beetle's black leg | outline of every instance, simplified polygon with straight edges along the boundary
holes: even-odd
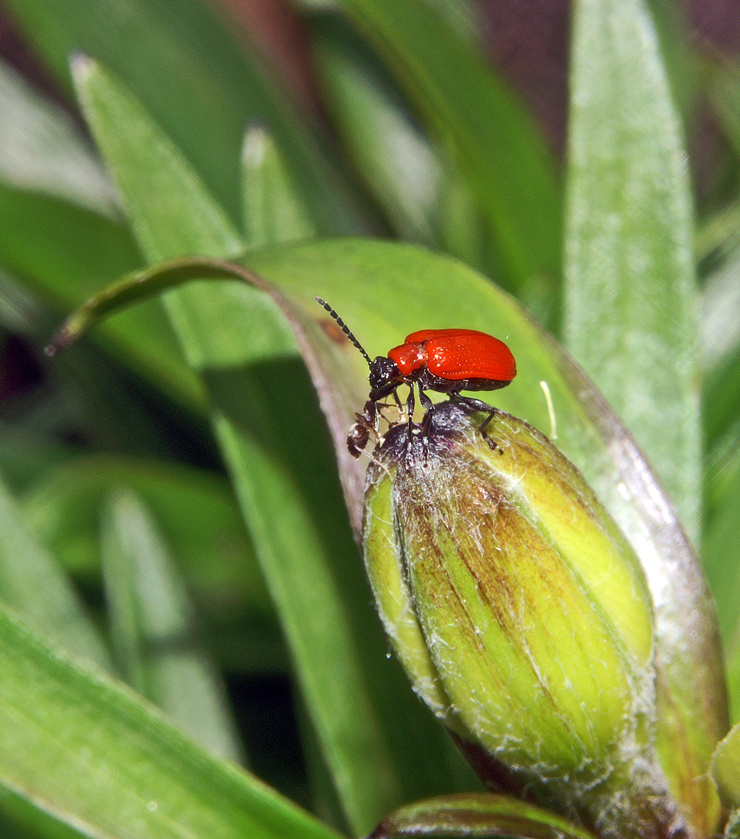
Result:
[[[419,388],[419,398],[421,403],[427,414],[433,412],[435,409],[434,403],[431,400],[421,388]]]
[[[415,408],[415,403],[414,384],[409,384],[409,394],[407,398],[406,407],[408,418],[408,432],[409,442],[412,438],[413,422],[413,415]]]
[[[426,462],[428,453],[429,437],[429,432],[431,425],[432,415],[435,409],[434,404],[421,387],[419,387],[419,399],[425,411],[425,414],[422,423],[422,444]]]
[[[484,434],[486,429],[490,423],[493,419],[495,414],[495,409],[490,411],[487,417],[481,424],[479,427],[480,433]]]
[[[477,399],[468,396],[464,396],[456,392],[451,392],[450,397],[452,400],[469,406],[471,409],[489,414],[488,418],[481,424],[481,430],[485,428],[491,420],[496,411],[494,407],[489,404]]]
[[[493,450],[503,454],[501,447],[485,433],[488,426],[493,419],[496,412],[494,407],[480,400],[453,392],[450,395],[450,399],[468,406],[473,410],[487,413],[488,415],[484,421],[478,427],[479,431],[489,445]]]

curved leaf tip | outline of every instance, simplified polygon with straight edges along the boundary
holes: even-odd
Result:
[[[76,80],[80,80],[90,73],[96,64],[95,60],[85,53],[81,52],[74,52],[70,57],[70,69],[73,76]]]
[[[50,343],[46,345],[43,349],[44,354],[48,357],[53,357],[60,351],[66,348],[74,340],[69,331],[63,325],[57,332]]]

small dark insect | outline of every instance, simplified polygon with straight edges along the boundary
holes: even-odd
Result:
[[[357,423],[353,425],[348,437],[348,449],[357,458],[368,442],[371,430],[377,433],[379,401],[392,395],[400,407],[397,389],[404,384],[410,387],[406,405],[410,434],[415,403],[415,387],[426,414],[423,433],[429,431],[427,417],[436,409],[426,392],[431,391],[449,394],[450,399],[473,410],[489,413],[479,428],[482,434],[494,416],[495,408],[479,399],[461,395],[460,391],[492,391],[509,385],[516,375],[515,359],[505,343],[486,333],[465,329],[432,329],[416,331],[407,336],[404,343],[390,350],[387,357],[379,356],[372,360],[333,308],[321,298],[316,297],[317,302],[331,315],[352,343],[361,353],[369,365],[370,395],[362,414],[357,414]]]

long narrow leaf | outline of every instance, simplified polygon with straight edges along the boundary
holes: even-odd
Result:
[[[355,572],[341,582],[341,596],[355,626],[359,656],[366,672],[370,673],[371,697],[376,708],[396,767],[397,787],[393,798],[425,796],[432,789],[468,789],[477,783],[457,753],[450,762],[444,753],[452,749],[451,743],[429,718],[418,715],[418,706],[412,701],[403,677],[396,670],[377,666],[383,651],[377,647],[377,624],[367,610],[364,585],[357,591],[359,562],[346,565]],[[265,244],[279,244],[282,239],[294,239],[297,233],[313,227],[305,215],[305,207],[282,174],[285,170],[278,149],[270,143],[258,169],[245,166],[245,214],[253,216],[258,231],[271,237]],[[306,495],[315,495],[319,503],[313,506],[312,517],[321,527],[333,549],[326,554],[354,556],[355,552],[327,534],[337,533],[334,525],[326,526],[332,515],[330,486],[334,486],[333,475],[327,480],[326,470],[327,462],[321,447],[312,447],[313,457],[307,458],[301,444],[291,453],[285,452],[285,461],[297,464],[301,484],[306,484]],[[240,375],[251,398],[238,413],[251,416],[248,426],[263,445],[275,436],[268,414],[279,415],[282,409],[283,377],[279,377],[277,387],[257,369],[246,368]],[[333,821],[341,820],[341,806],[329,776],[338,763],[320,756],[320,740],[326,744],[328,731],[320,739],[305,724],[303,728],[308,771],[319,811],[334,814]],[[278,555],[272,558],[278,591],[293,598],[294,603],[286,602],[282,613],[289,619],[298,617],[302,608],[313,604],[303,595],[299,598],[281,583],[289,578],[302,592],[300,581],[303,575],[314,571],[303,562],[285,564]],[[240,477],[245,492],[252,493],[252,507],[256,508],[265,477],[264,456],[252,446],[242,446],[234,439],[236,453],[248,458]],[[291,494],[279,493],[284,502],[272,524],[276,532],[294,514],[295,502]],[[304,419],[314,415],[315,398],[307,393],[299,400],[293,392],[293,410]],[[263,185],[272,184],[268,201],[255,202],[250,178]],[[268,445],[275,451],[288,448],[285,441],[277,438]],[[424,772],[418,771],[419,758],[427,754]],[[361,625],[369,616],[371,625],[365,629]],[[346,760],[352,758],[344,752],[336,756]],[[252,478],[251,486],[245,484],[244,477]],[[260,243],[248,237],[249,246]],[[312,585],[306,576],[306,591]]]
[[[39,541],[5,488],[0,484],[0,597],[4,603],[14,609],[55,643],[82,658],[104,668],[110,668],[109,656],[91,621],[86,615],[79,600],[58,564]]]
[[[274,245],[298,239],[315,237],[316,231],[305,204],[296,192],[283,159],[272,135],[262,126],[250,126],[245,135],[242,176],[243,180],[244,231],[246,245],[250,249]],[[302,752],[314,809],[322,814],[332,825],[345,822],[344,811],[320,740],[304,701],[296,704],[300,726]],[[255,507],[264,484],[263,478],[267,475],[259,452],[240,446],[236,435],[232,435],[235,459],[246,456],[246,468],[241,474],[242,495],[246,506]],[[246,407],[250,414],[255,414],[254,405],[270,401],[272,393],[261,385],[260,376],[248,368],[240,373],[251,396]],[[279,557],[263,552],[274,566],[279,567]],[[287,602],[280,612],[291,614],[290,606]],[[229,438],[228,429],[224,428],[224,442]],[[239,487],[239,477],[235,472],[235,483]],[[289,505],[295,499],[287,498]]]
[[[568,346],[637,437],[667,488],[693,541],[698,542],[700,499],[700,447],[698,377],[698,300],[694,274],[691,196],[682,135],[650,16],[642,0],[580,0],[576,5],[573,45],[568,187],[565,332]]]
[[[691,199],[681,131],[650,15],[642,0],[579,0],[575,6],[568,181],[565,332],[568,345],[642,444],[679,511],[690,538],[698,542],[701,487],[698,373],[698,300],[694,274]],[[684,716],[692,717],[697,694],[696,673],[678,651],[672,625],[681,621],[688,636],[691,632],[681,598],[664,598],[668,568],[648,570],[658,612],[658,648],[672,675],[674,698],[659,695],[657,742],[672,790],[699,831],[712,831],[719,808],[705,774],[718,731],[684,723]],[[690,744],[679,762],[673,756],[677,736],[688,736]],[[665,605],[675,615],[666,621]],[[678,586],[696,585],[687,579]]]
[[[227,709],[224,688],[204,650],[197,643],[197,629],[193,608],[170,551],[150,513],[137,496],[129,490],[119,489],[110,499],[104,512],[101,545],[102,564],[115,650],[120,668],[129,684],[167,713],[178,726],[214,754],[241,762],[244,754],[236,734],[236,726]]]
[[[125,206],[140,246],[151,259],[177,255],[184,250],[195,247],[201,252],[221,256],[240,252],[244,248],[241,240],[221,206],[209,196],[198,176],[186,162],[184,154],[168,139],[163,136],[141,105],[114,76],[100,70],[96,62],[78,53],[72,61],[73,73],[82,106],[91,119],[92,128],[100,133],[104,127],[115,123],[127,128],[130,142],[150,151],[139,169],[123,166],[126,157],[124,144],[110,148],[108,163],[113,169],[117,185],[124,198],[129,197],[129,203]],[[181,174],[182,205],[175,209],[168,200],[169,168],[176,168]],[[151,201],[146,213],[130,206],[130,193],[158,195],[159,201]],[[193,212],[193,206],[198,206],[198,214]],[[109,96],[100,95],[109,91]]]
[[[394,230],[403,238],[432,246],[437,244],[436,216],[442,167],[438,152],[419,126],[414,123],[376,61],[372,61],[367,47],[336,14],[314,20],[314,52],[325,98],[334,122],[352,161]]]
[[[28,799],[0,787],[0,803],[2,807],[0,814],[0,827],[1,835],[10,839],[63,839],[80,839],[84,834],[33,805]]]
[[[720,460],[709,470],[705,546],[703,554],[704,565],[716,599],[720,629],[722,636],[728,669],[728,678],[731,706],[731,721],[736,724],[740,719],[740,615],[737,610],[740,599],[740,567],[737,561],[737,525],[740,506],[740,447],[735,439],[733,448],[723,452]]]
[[[243,151],[243,203],[245,239],[248,247],[256,248],[281,242],[314,237],[317,232],[305,202],[296,191],[289,172],[272,135],[263,126],[251,126],[246,133]]]
[[[740,724],[740,628],[738,626],[733,642],[728,648],[726,654],[728,687],[730,696],[730,719],[733,725]]]
[[[113,189],[91,149],[84,142],[81,131],[65,111],[48,101],[17,73],[4,63],[0,64],[0,180],[19,189],[38,191],[71,201],[89,209],[116,217],[116,201]]]
[[[169,725],[157,712],[121,686],[70,661],[0,609],[0,719],[0,786],[33,801],[36,806],[94,839],[201,839],[207,837],[234,839],[336,839],[337,835],[252,777],[228,763],[212,757]]]
[[[703,401],[707,408],[703,416],[704,424],[705,444],[711,459],[713,450],[737,439],[737,431],[740,414],[740,254],[733,250],[719,270],[713,273],[708,279],[704,290],[702,327],[704,379]]]

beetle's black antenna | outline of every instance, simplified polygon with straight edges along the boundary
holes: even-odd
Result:
[[[318,296],[314,299],[329,313],[352,343],[361,353],[368,363],[370,365],[372,365],[372,361],[365,350],[335,310],[325,301]]]

